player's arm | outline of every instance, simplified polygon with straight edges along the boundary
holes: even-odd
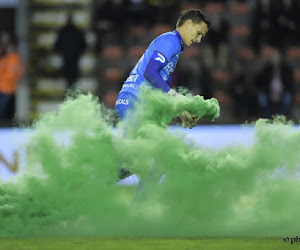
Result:
[[[174,96],[179,95],[175,90],[171,89],[167,82],[164,80],[160,74],[161,69],[168,63],[168,58],[170,58],[176,54],[177,54],[180,49],[180,45],[176,37],[170,36],[162,41],[162,51],[155,51],[150,59],[145,71],[144,76],[148,81],[156,87],[162,90],[170,96]],[[182,122],[182,125],[185,129],[187,126],[191,129],[195,126],[199,118],[191,115],[188,111],[183,111],[179,116]]]
[[[181,47],[180,43],[178,39],[175,34],[169,34],[171,35],[162,36],[156,39],[154,44],[155,48],[153,49],[153,53],[149,61],[144,73],[144,77],[154,86],[160,89],[166,93],[168,93],[171,89],[168,84],[168,80],[164,79],[163,78],[160,73],[163,68],[169,63],[170,59],[174,56],[180,51]]]
[[[161,53],[157,51],[155,51],[152,56],[145,71],[144,75],[147,80],[156,87],[163,90],[165,92],[170,96],[175,96],[179,94],[174,90],[170,88],[170,87],[166,82],[161,76],[159,72],[168,62],[165,56]],[[183,127],[186,128],[188,125],[190,129],[196,125],[197,121],[189,112],[185,111],[179,116],[182,122]]]
[[[144,76],[152,85],[158,88],[167,93],[169,92],[171,88],[170,87],[167,83],[162,77],[160,73],[161,70],[168,62],[167,58],[161,53],[155,50],[147,66],[145,71]]]

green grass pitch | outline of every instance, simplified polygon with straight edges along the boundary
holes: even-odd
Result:
[[[217,250],[253,249],[262,250],[273,249],[271,250],[293,249],[299,247],[300,243],[296,242],[292,244],[290,242],[284,242],[283,238],[197,238],[193,239],[181,238],[104,238],[35,238],[23,239],[17,238],[19,239],[0,239],[0,249],[15,250],[47,250],[51,249],[60,250],[73,249],[71,250],[118,249],[141,250],[146,249],[151,250],[155,249],[172,250],[187,250],[194,249]]]

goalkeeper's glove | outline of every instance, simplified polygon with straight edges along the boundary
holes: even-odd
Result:
[[[179,116],[182,122],[182,125],[185,129],[188,125],[190,129],[191,129],[196,126],[197,122],[200,118],[196,116],[191,115],[188,111],[183,111]]]
[[[194,126],[195,126],[200,118],[200,117],[195,116],[191,115],[188,111],[183,111],[179,116],[182,122],[182,125],[185,129],[188,125],[191,130]],[[183,96],[183,95],[176,92],[175,90],[171,89],[167,92],[168,97],[169,96],[174,96],[172,97],[179,96]]]

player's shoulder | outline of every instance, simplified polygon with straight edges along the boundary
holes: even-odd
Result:
[[[180,48],[180,42],[175,32],[171,31],[169,32],[164,33],[157,37],[156,42],[157,46],[158,44],[165,47],[167,46],[168,47],[176,48],[176,49]]]
[[[171,31],[164,33],[157,37],[158,40],[171,41],[169,42],[179,43],[179,40],[175,32],[174,31]]]

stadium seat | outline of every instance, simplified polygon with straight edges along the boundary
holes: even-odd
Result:
[[[142,25],[133,25],[129,27],[128,31],[128,35],[132,37],[140,37],[145,35],[147,31],[146,32],[146,27]]]
[[[271,46],[266,45],[264,46],[263,46],[260,52],[260,56],[265,59],[269,59],[273,54],[274,52],[274,48]]]
[[[237,51],[235,53],[238,58],[243,59],[250,60],[254,58],[254,52],[252,48],[250,47],[242,47],[235,50]]]
[[[296,105],[297,103],[299,106],[300,102],[300,93],[296,93],[294,97],[294,101]]]
[[[181,58],[186,59],[192,58],[192,59],[196,58],[194,59],[199,59],[201,55],[201,48],[196,46],[191,46],[193,47],[185,48],[184,53],[182,53]]]
[[[122,82],[124,80],[125,76],[125,75],[122,69],[114,67],[109,67],[104,69],[103,76],[104,81],[109,83],[110,82]]]
[[[286,53],[289,58],[294,59],[300,59],[300,47],[294,46],[292,46],[288,48]]]
[[[162,34],[163,33],[170,31],[174,29],[174,27],[168,24],[164,23],[159,23],[155,24],[151,29],[151,32],[154,37],[156,37]]]
[[[251,33],[250,27],[247,25],[241,24],[237,24],[239,25],[233,25],[231,28],[231,34],[232,36],[241,37],[249,36]]]
[[[101,53],[101,57],[105,59],[118,59],[122,57],[124,53],[122,47],[117,45],[109,45],[104,47]]]
[[[216,91],[214,94],[214,96],[218,101],[220,105],[231,105],[233,101],[231,96],[227,93],[223,91]]]
[[[221,69],[216,69],[212,71],[212,79],[217,83],[228,83],[230,79],[230,75],[228,71]]]
[[[108,45],[104,47],[100,55],[100,57],[98,61],[98,66],[99,70],[103,70],[103,68],[108,67],[117,67],[121,68],[122,67],[122,63],[124,56],[124,51],[122,47],[118,45]]]
[[[300,84],[300,68],[296,68],[295,70],[294,68],[294,81],[297,83],[295,84]]]
[[[146,48],[146,46],[138,45],[133,45],[128,48],[126,55],[126,60],[124,62],[126,65],[128,71],[128,68],[132,68],[138,61],[143,54]]]
[[[114,90],[110,90],[104,95],[103,99],[103,103],[106,104],[104,105],[110,108],[114,108],[116,100],[118,96],[118,92]]]
[[[250,9],[250,7],[248,3],[234,2],[231,5],[230,10],[232,15],[247,15],[249,13]]]
[[[220,117],[216,119],[216,123],[226,124],[227,123],[232,123],[233,119],[234,121],[233,111],[232,113],[233,105],[233,100],[229,93],[226,91],[216,90],[213,97],[217,99],[220,106]]]
[[[225,5],[222,3],[212,2],[210,2],[206,4],[204,10],[207,14],[220,13],[224,12],[225,9]]]
[[[201,9],[201,7],[199,3],[183,2],[182,4],[181,2],[180,9],[180,10],[193,9]]]
[[[137,45],[148,44],[153,38],[151,34],[149,34],[145,26],[137,24],[138,25],[133,25],[128,28],[128,31],[126,40],[126,44],[130,45],[134,44]]]
[[[145,46],[131,46],[128,50],[127,54],[128,58],[135,60],[139,59],[143,54],[146,48]]]

